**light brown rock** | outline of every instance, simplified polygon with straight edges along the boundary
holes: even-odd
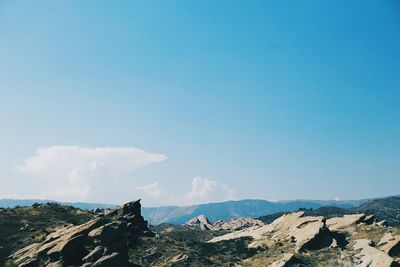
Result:
[[[350,215],[344,215],[343,217],[339,217],[331,218],[326,221],[326,226],[332,231],[343,231],[355,225],[360,223],[366,218],[366,214],[352,214]]]
[[[400,255],[400,235],[393,236],[391,233],[389,233],[382,237],[382,238],[378,244],[379,249],[388,254],[388,255],[393,257],[398,256]]]
[[[380,250],[376,248],[371,246],[371,241],[366,239],[359,239],[361,240],[356,240],[354,246],[353,244],[353,249],[355,250],[359,250],[357,256],[360,257],[361,262],[360,263],[357,267],[389,267],[393,266],[394,262],[394,259],[385,253]]]

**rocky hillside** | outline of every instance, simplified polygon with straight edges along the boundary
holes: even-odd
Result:
[[[29,245],[16,251],[8,257],[7,265],[17,265],[21,267],[48,266],[98,266],[128,266],[129,262],[128,251],[137,245],[137,238],[140,236],[153,236],[152,232],[147,228],[147,223],[141,215],[141,208],[139,200],[124,205],[115,209],[108,213],[94,218],[82,224],[71,226],[70,225],[55,227],[53,231],[48,236],[43,236],[41,240],[36,240]]]
[[[5,228],[13,223],[5,224],[0,229],[7,241],[6,267],[71,266],[100,267],[113,266],[261,266],[283,267],[293,266],[390,267],[399,266],[400,258],[400,229],[389,225],[375,216],[361,213],[349,214],[349,210],[334,208],[325,208],[278,214],[267,223],[258,220],[242,218],[213,222],[205,216],[198,216],[181,225],[163,224],[156,226],[149,226],[141,213],[140,201],[133,201],[110,211],[88,213],[74,208],[57,205],[39,205],[28,208],[6,209],[8,217],[4,214],[3,221],[12,218],[16,225],[11,233]],[[41,234],[30,238],[31,225]],[[27,228],[20,227],[22,218],[29,220]],[[6,229],[10,237],[3,233]],[[69,216],[71,221],[66,221]],[[56,223],[59,218],[61,223]]]
[[[321,216],[305,216],[303,211],[294,213],[283,215],[270,224],[253,227],[229,233],[209,240],[210,243],[216,243],[243,238],[250,238],[249,248],[264,249],[263,253],[259,253],[242,261],[243,264],[251,266],[364,266],[388,267],[400,266],[400,228],[385,227],[385,221],[378,221],[374,215],[355,214],[327,219]]]
[[[389,225],[393,226],[400,227],[400,196],[395,196],[391,197],[383,198],[371,200],[365,203],[360,206],[351,209],[352,212],[359,212],[369,214],[373,214],[377,216],[380,220],[386,220]]]
[[[45,238],[49,233],[53,232],[56,228],[77,225],[84,223],[94,218],[94,215],[73,207],[60,205],[55,203],[51,203],[47,204],[35,204],[31,207],[11,208],[0,208],[0,266],[4,265],[4,259],[10,252],[32,243],[37,242]]]

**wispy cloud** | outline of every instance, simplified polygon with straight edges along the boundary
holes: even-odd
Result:
[[[55,198],[61,200],[83,200],[89,197],[93,186],[98,183],[107,183],[112,178],[127,174],[145,166],[163,161],[167,159],[166,155],[152,153],[133,147],[109,147],[91,148],[76,146],[51,146],[51,147],[39,149],[36,154],[30,157],[21,165],[16,168],[18,172],[44,180],[48,186],[47,190],[41,195],[44,197]]]

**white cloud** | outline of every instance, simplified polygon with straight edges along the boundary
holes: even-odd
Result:
[[[188,205],[193,204],[205,203],[209,202],[230,200],[235,198],[236,193],[232,190],[225,184],[220,184],[216,181],[200,177],[195,177],[192,181],[192,187],[190,191],[184,195],[183,199],[183,203]]]
[[[132,147],[112,147],[90,148],[75,146],[51,146],[51,147],[39,149],[36,154],[29,158],[21,165],[17,167],[17,171],[23,174],[43,179],[48,187],[46,191],[42,193],[41,197],[52,198],[57,198],[57,200],[83,200],[88,198],[92,191],[92,187],[100,183],[110,183],[110,178],[114,179],[150,164],[158,163],[167,159],[165,155],[150,153],[140,149]]]
[[[160,199],[162,192],[160,185],[156,182],[149,184],[137,187],[136,186],[136,190],[140,192],[145,194],[145,195],[149,196],[154,199]]]

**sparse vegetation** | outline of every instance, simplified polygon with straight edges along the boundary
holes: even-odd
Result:
[[[91,214],[83,211],[79,209],[54,203],[49,203],[47,204],[36,204],[30,207],[5,208],[0,210],[0,266],[4,264],[5,257],[6,257],[12,252],[29,244],[43,240],[55,227],[70,225],[77,225],[88,221],[94,216]]]

